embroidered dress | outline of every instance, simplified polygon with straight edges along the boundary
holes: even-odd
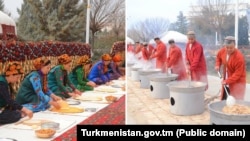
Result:
[[[122,74],[119,68],[119,66],[117,66],[113,61],[109,64],[109,68],[110,78],[112,80],[116,80],[122,76]]]
[[[108,71],[108,68],[105,67],[103,61],[98,61],[91,69],[91,70],[88,76],[88,80],[95,82],[98,85],[104,84],[109,81],[110,81],[110,75]]]
[[[52,91],[48,89],[46,92],[43,88],[43,76],[42,72],[38,71],[34,71],[32,72],[26,76],[22,82],[17,94],[16,99],[17,102],[27,108],[35,112],[43,111],[49,108],[50,106],[49,101],[51,100],[50,96],[52,93]]]
[[[58,96],[62,97],[63,98],[68,98],[71,96],[67,93],[73,92],[75,89],[75,88],[72,82],[70,80],[67,71],[63,69],[63,66],[59,65],[51,69],[48,75],[48,86],[51,91]]]
[[[87,78],[87,77],[82,65],[80,65],[78,66],[72,70],[72,71],[69,75],[69,77],[71,81],[78,90],[83,91],[89,91],[93,90],[93,87],[92,87],[86,84],[90,81]]]

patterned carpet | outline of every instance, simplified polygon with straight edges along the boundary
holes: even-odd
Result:
[[[124,95],[116,102],[111,104],[103,109],[102,109],[95,114],[84,120],[83,122],[79,123],[79,125],[125,125],[125,95]],[[61,135],[55,138],[53,141],[76,141],[77,139],[77,130],[76,126],[67,131]]]

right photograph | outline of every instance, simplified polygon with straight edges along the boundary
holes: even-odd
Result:
[[[224,1],[202,0],[188,0],[184,1],[180,0],[171,1],[161,0],[126,0],[126,66],[127,88],[126,119],[126,124],[165,124],[178,125],[182,124],[199,125],[208,125],[239,124],[250,125],[250,44],[250,2],[245,0],[232,0]]]

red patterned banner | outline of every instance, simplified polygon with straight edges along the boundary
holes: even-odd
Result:
[[[15,61],[25,61],[27,58],[28,60],[43,56],[59,56],[62,54],[66,53],[70,55],[71,56],[79,56],[86,55],[84,54],[90,55],[90,48],[89,44],[82,43],[78,42],[66,42],[52,41],[32,42],[21,42],[13,40],[8,40],[10,41],[1,41],[0,44],[0,54],[1,54],[0,58],[0,62]]]

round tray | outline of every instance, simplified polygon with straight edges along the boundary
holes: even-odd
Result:
[[[73,100],[67,100],[65,101],[69,104],[67,105],[78,105],[82,102],[79,101]]]
[[[18,141],[16,139],[8,138],[0,138],[0,141]]]

